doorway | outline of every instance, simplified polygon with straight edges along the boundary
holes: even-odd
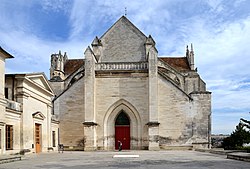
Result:
[[[41,151],[41,124],[37,124],[36,122],[35,127],[35,147],[36,153],[40,153]]]
[[[118,142],[119,140],[122,144],[122,149],[129,150],[130,148],[130,122],[129,118],[126,113],[122,110],[117,117],[115,123],[115,149],[118,149],[119,147]]]

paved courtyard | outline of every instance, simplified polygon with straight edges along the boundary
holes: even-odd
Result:
[[[1,164],[0,167],[2,169],[6,168],[11,169],[63,169],[67,168],[74,169],[84,169],[82,168],[91,169],[101,168],[103,169],[126,168],[135,168],[158,169],[183,169],[181,168],[204,169],[208,168],[212,169],[216,168],[225,169],[243,169],[249,168],[250,165],[249,162],[245,162],[227,159],[226,160],[226,156],[207,153],[198,152],[194,151],[129,151],[125,152],[68,152],[60,153],[52,152],[48,153],[34,154],[25,155],[22,159],[22,161],[20,161],[9,163]],[[113,158],[114,155],[140,155],[136,158],[123,157]]]

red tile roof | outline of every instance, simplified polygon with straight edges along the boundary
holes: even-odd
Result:
[[[180,71],[182,71],[191,70],[186,57],[159,57],[162,61],[168,64],[174,68]]]
[[[71,74],[81,67],[84,63],[84,59],[71,59],[67,60],[64,66],[64,69],[65,75],[69,75]]]

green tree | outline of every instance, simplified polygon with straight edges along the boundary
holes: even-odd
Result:
[[[226,149],[236,149],[242,147],[244,143],[250,143],[250,132],[246,131],[245,128],[245,124],[242,122],[240,122],[236,127],[235,131],[233,131],[231,135],[223,140],[222,146]]]
[[[246,120],[242,118],[240,119],[244,126],[245,127],[249,130],[250,130],[250,121]]]

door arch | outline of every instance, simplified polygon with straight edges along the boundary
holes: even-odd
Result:
[[[129,150],[130,148],[130,120],[126,113],[122,110],[121,111],[117,117],[115,123],[115,149],[118,149],[119,147],[118,141],[119,143],[119,140],[122,144],[122,149]]]
[[[130,149],[141,149],[142,132],[142,128],[141,119],[139,113],[135,107],[130,103],[124,99],[120,99],[111,105],[105,114],[103,123],[104,125],[104,149],[107,150],[114,150],[115,148],[115,123],[118,116],[122,110],[125,112],[130,121]]]

